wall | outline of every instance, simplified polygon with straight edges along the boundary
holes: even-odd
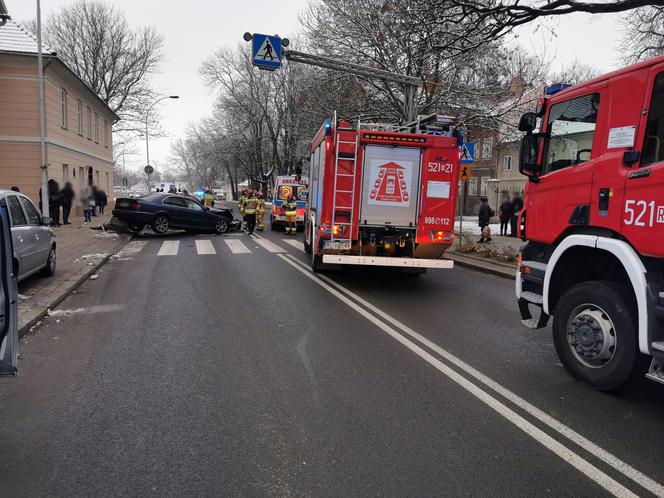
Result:
[[[58,62],[50,62],[45,71],[46,129],[48,176],[63,186],[66,181],[71,181],[77,196],[87,177],[87,171],[92,166],[94,183],[112,197],[113,168],[112,161],[112,113],[74,76]],[[9,188],[16,185],[37,203],[40,183],[39,122],[39,97],[37,75],[37,58],[30,56],[0,55],[0,187]],[[66,124],[62,124],[61,91],[64,87],[66,94]],[[80,99],[82,106],[82,128],[79,133],[77,122],[77,103]],[[86,111],[89,106],[93,118],[92,129],[88,140],[88,126]],[[99,119],[99,136],[96,140],[94,117],[96,112]],[[104,119],[108,124],[107,136],[104,135]],[[80,176],[81,167],[85,177]]]

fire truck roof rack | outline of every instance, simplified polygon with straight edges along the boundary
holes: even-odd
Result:
[[[451,116],[438,114],[433,114],[426,116],[419,116],[417,120],[412,122],[400,125],[396,124],[362,122],[358,128],[366,130],[390,132],[413,133],[433,135],[438,135],[451,136],[456,124],[456,118]]]

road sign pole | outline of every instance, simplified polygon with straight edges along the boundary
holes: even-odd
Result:
[[[465,191],[466,183],[465,180],[462,184],[461,206],[460,207],[460,217],[459,240],[459,244],[457,245],[461,246],[462,245],[463,233],[463,219],[465,200]]]

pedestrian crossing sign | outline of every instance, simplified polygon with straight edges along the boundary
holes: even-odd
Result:
[[[472,178],[471,169],[469,165],[463,164],[461,167],[460,180],[464,181],[468,181]]]
[[[252,64],[261,69],[274,70],[281,67],[282,51],[282,45],[280,36],[273,36],[262,34],[253,34],[252,39]]]
[[[472,164],[474,161],[474,147],[475,143],[471,142],[468,142],[463,144],[461,151],[461,164]]]

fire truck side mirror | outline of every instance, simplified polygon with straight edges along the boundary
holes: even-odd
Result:
[[[520,120],[518,127],[519,131],[530,133],[537,127],[537,115],[533,112],[528,112],[523,114]]]
[[[541,166],[538,162],[540,139],[540,135],[527,134],[522,139],[519,160],[519,169],[520,173],[528,177],[533,181],[537,182],[538,176],[541,170]]]

